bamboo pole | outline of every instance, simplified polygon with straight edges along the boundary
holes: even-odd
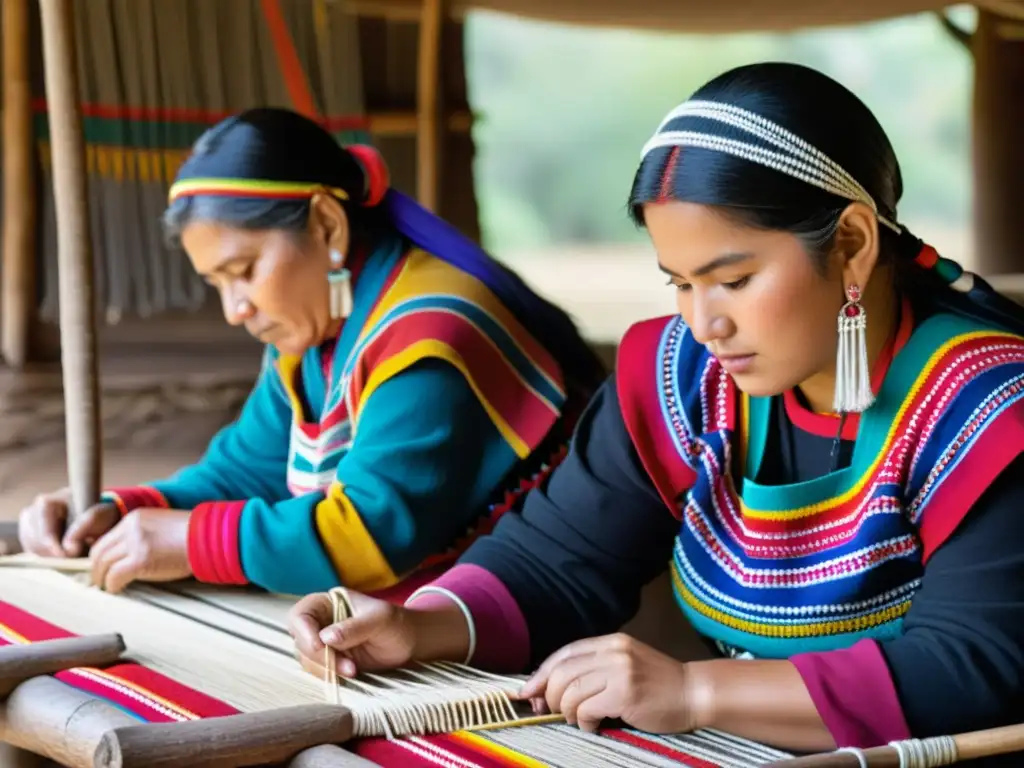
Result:
[[[0,295],[2,354],[9,367],[21,370],[29,360],[35,301],[35,236],[36,218],[31,79],[30,72],[29,0],[3,0],[2,23],[3,47],[3,265]]]
[[[441,168],[443,164],[443,147],[446,127],[443,115],[443,86],[441,72],[442,40],[446,15],[445,0],[424,0],[421,12],[418,47],[417,99],[417,196],[420,204],[429,210],[438,212],[441,190]]]
[[[61,350],[69,482],[72,494],[72,514],[79,514],[98,501],[101,472],[99,401],[95,317],[94,278],[90,224],[87,207],[87,187],[84,144],[79,95],[72,0],[39,0],[42,21],[45,82],[48,106],[57,230]]]

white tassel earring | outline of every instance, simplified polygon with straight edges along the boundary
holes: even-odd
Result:
[[[838,345],[833,410],[839,413],[859,413],[868,409],[874,402],[874,395],[871,389],[870,374],[866,340],[866,313],[860,302],[862,290],[855,284],[851,284],[846,290],[847,301],[840,311],[838,318]]]
[[[337,249],[330,249],[330,257],[333,268],[328,274],[330,306],[330,312],[333,319],[347,318],[351,315],[353,308],[353,297],[350,271],[344,267],[344,257]]]

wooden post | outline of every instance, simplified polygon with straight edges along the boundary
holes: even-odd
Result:
[[[1024,21],[1015,21],[979,8],[977,29],[971,39],[974,58],[973,132],[975,270],[985,276],[1024,272],[1024,229],[1020,225],[1020,183],[1024,175],[1024,146],[1020,133],[1024,118]]]
[[[8,365],[19,370],[30,360],[30,344],[35,305],[35,229],[36,225],[32,89],[30,71],[30,41],[29,0],[3,0],[2,23],[3,47],[3,265],[0,295],[2,354]]]
[[[442,184],[443,150],[446,124],[443,119],[444,103],[444,90],[441,69],[444,23],[447,17],[445,0],[423,0],[421,13],[418,46],[417,100],[417,196],[421,205],[434,212],[438,211]]]
[[[101,472],[101,453],[94,283],[91,234],[87,203],[87,185],[84,143],[79,96],[76,47],[72,0],[39,0],[42,24],[45,84],[48,107],[57,231],[61,349],[69,482],[73,500],[72,514],[79,514],[98,501]]]

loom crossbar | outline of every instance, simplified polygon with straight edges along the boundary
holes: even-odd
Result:
[[[119,633],[106,634],[57,639],[19,646],[12,645],[0,647],[0,697],[7,695],[20,683],[34,677],[83,666],[99,666],[112,664],[118,661],[125,649],[125,642]]]
[[[228,768],[271,765],[290,759],[305,749],[322,745],[343,743],[351,739],[353,727],[351,713],[343,707],[322,704],[287,707],[274,710],[183,722],[133,725],[114,729],[104,734],[96,750],[93,768]]]
[[[0,706],[0,741],[72,768],[93,768],[116,765],[164,768],[168,766],[220,768],[287,763],[288,768],[358,768],[375,765],[339,747],[324,743],[351,731],[350,719],[342,708],[335,708],[330,719],[319,713],[303,725],[300,735],[282,738],[283,725],[279,722],[272,723],[270,736],[250,733],[252,728],[267,726],[246,715],[167,725],[143,725],[122,710],[46,675],[22,682]],[[319,745],[304,749],[306,743]],[[324,732],[328,738],[317,739]],[[194,728],[202,723],[206,729]]]

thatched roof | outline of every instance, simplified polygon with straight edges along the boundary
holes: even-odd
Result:
[[[634,27],[699,33],[712,32],[779,31],[829,25],[855,24],[923,12],[938,11],[950,5],[936,0],[512,0],[448,0],[453,13],[457,15],[468,10],[491,10],[540,19],[575,24]],[[347,0],[351,6],[365,12],[414,17],[418,13],[422,0]],[[973,4],[1024,20],[1024,0],[982,0]]]

